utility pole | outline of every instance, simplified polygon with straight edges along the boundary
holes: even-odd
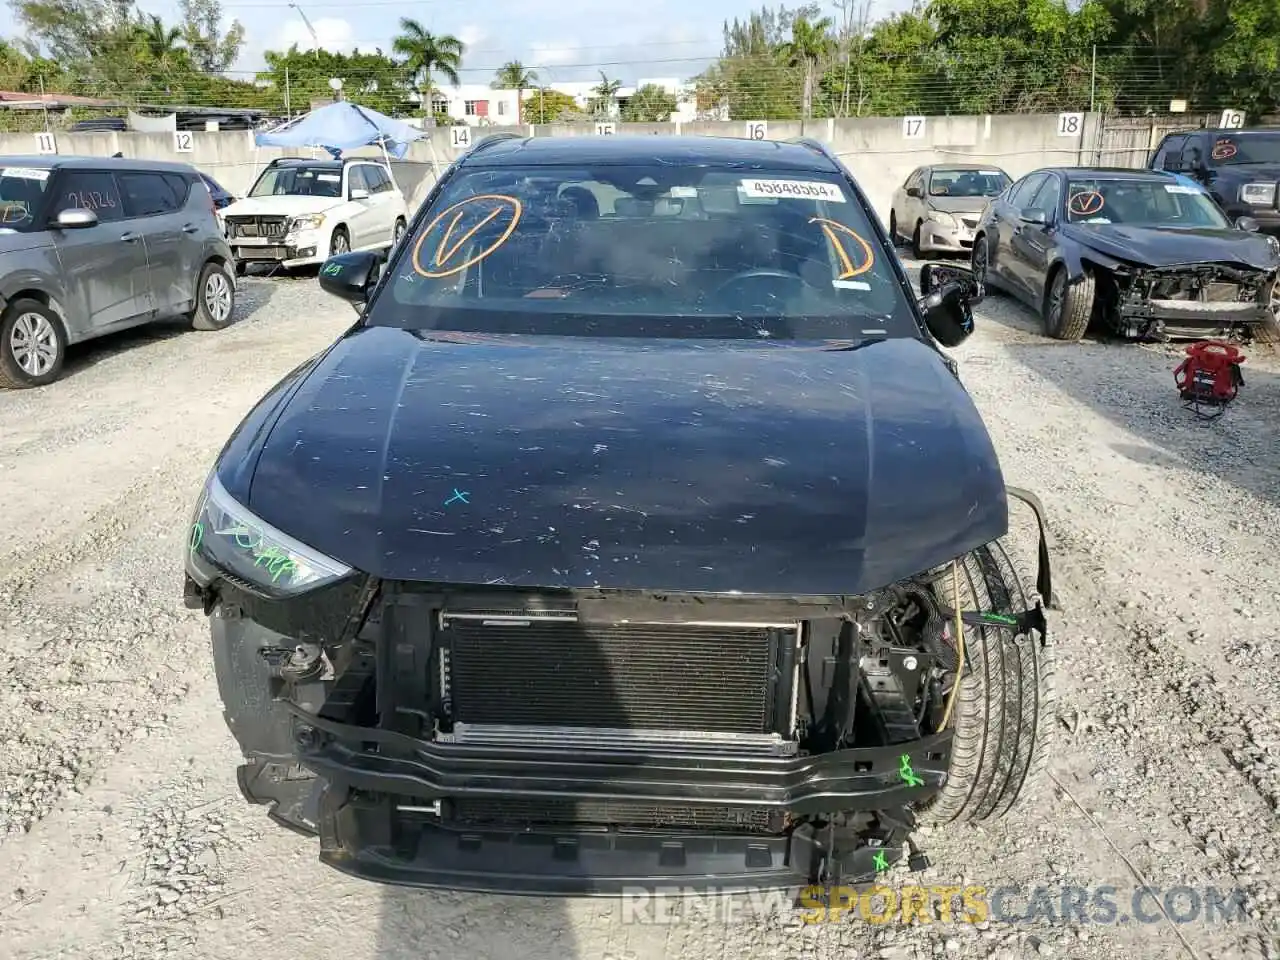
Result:
[[[287,5],[296,10],[300,16],[311,35],[315,45],[315,58],[319,60],[320,48],[321,45],[317,34],[302,8],[297,4],[292,2]]]

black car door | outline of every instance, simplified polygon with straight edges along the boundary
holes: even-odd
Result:
[[[1025,292],[1032,303],[1041,303],[1043,296],[1046,276],[1056,243],[1057,227],[1062,198],[1061,180],[1057,174],[1050,174],[1035,194],[1025,205],[1023,214],[1042,214],[1048,222],[1038,223],[1021,218],[1013,230],[1010,243],[1010,270],[1016,274],[1016,282]]]
[[[992,226],[989,243],[990,271],[1015,294],[1023,296],[1024,288],[1019,284],[1012,261],[1011,244],[1015,228],[1019,225],[1019,215],[1026,201],[1033,197],[1048,175],[1041,172],[1031,174],[1014,184],[1006,194],[1006,199],[993,204],[991,216]]]

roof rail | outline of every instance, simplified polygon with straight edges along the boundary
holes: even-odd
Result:
[[[485,136],[478,140],[472,148],[467,153],[472,154],[477,152],[487,146],[499,142],[514,139],[525,139],[524,135],[512,132],[498,132]]]
[[[839,167],[839,162],[836,156],[826,144],[814,138],[801,136],[801,137],[790,138],[785,142],[805,147],[829,160]]]

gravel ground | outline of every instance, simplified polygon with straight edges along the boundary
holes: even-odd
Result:
[[[236,327],[203,335],[172,326],[137,331],[77,350],[65,380],[43,390],[0,395],[0,821],[0,956],[122,958],[288,956],[349,960],[446,957],[639,959],[931,957],[1280,958],[1280,670],[1280,590],[1274,556],[1280,533],[1280,360],[1253,349],[1241,398],[1220,422],[1205,425],[1180,408],[1172,382],[1175,349],[1046,342],[1023,309],[997,297],[979,307],[979,333],[955,354],[997,442],[1009,482],[1038,491],[1049,510],[1056,546],[1059,743],[1045,787],[1005,822],[922,837],[934,865],[922,878],[927,885],[1018,885],[1025,893],[1007,902],[1021,911],[1035,887],[1046,887],[1055,905],[1027,923],[805,924],[790,916],[625,924],[620,904],[435,894],[361,884],[317,865],[313,843],[279,829],[239,798],[232,776],[239,755],[221,720],[203,618],[179,605],[181,539],[193,497],[227,433],[265,389],[353,321],[351,308],[320,296],[313,280],[247,280]],[[1138,876],[1161,890],[1185,886],[1246,890],[1247,916],[1238,922],[1089,923],[1061,915],[1060,890],[1110,884],[1124,913]],[[921,882],[898,867],[893,881]]]

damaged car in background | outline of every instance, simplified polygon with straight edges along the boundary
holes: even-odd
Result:
[[[992,203],[978,227],[972,258],[973,273],[991,288],[1006,291],[1040,312],[1048,336],[1077,341],[1091,325],[1123,337],[1146,340],[1217,338],[1276,341],[1277,271],[1280,267],[1280,241],[1258,232],[1256,222],[1244,216],[1232,223],[1211,197],[1193,181],[1170,173],[1111,169],[1058,168],[1035,171],[1012,185]]]
[[[371,881],[483,891],[613,895],[640,884],[741,890],[871,880],[902,858],[915,870],[929,863],[913,838],[917,822],[977,821],[1004,815],[1036,780],[1050,735],[1049,550],[1042,521],[1036,577],[1020,577],[1006,540],[1011,497],[1040,509],[1033,496],[1007,486],[985,426],[944,350],[966,340],[981,291],[966,268],[926,264],[917,295],[859,186],[822,145],[688,137],[520,138],[497,134],[469,150],[440,180],[391,257],[352,251],[327,260],[318,283],[360,309],[360,320],[325,351],[284,378],[247,416],[219,455],[193,513],[186,554],[185,600],[211,617],[214,661],[227,721],[244,755],[240,789],[283,825],[317,835],[322,862]]]

